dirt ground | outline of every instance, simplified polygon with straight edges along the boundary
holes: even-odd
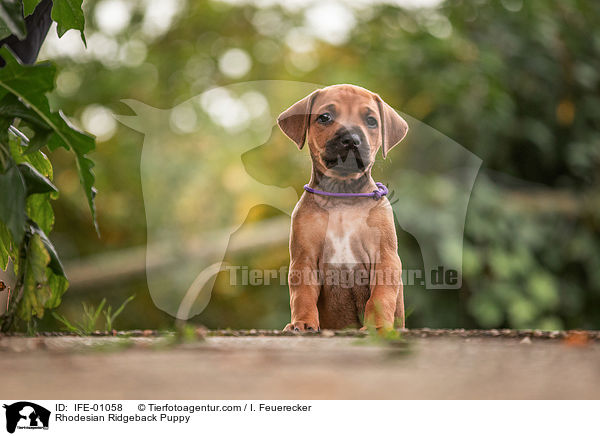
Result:
[[[329,334],[305,336],[213,334],[200,341],[174,344],[163,337],[39,337],[31,338],[0,336],[0,397],[9,399],[369,399],[600,399],[600,340],[583,338],[567,339],[558,335],[479,334],[425,333],[412,331],[406,334],[407,343],[376,343],[371,339]]]

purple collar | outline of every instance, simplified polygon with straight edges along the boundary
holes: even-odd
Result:
[[[304,189],[308,192],[315,194],[326,196],[346,198],[351,197],[370,197],[379,200],[383,196],[388,195],[388,188],[381,183],[377,182],[376,184],[378,189],[372,192],[368,193],[337,193],[322,191],[309,187],[309,184],[304,185]]]

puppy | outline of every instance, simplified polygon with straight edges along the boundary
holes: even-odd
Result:
[[[334,85],[316,91],[291,106],[278,117],[278,126],[301,150],[307,142],[312,162],[312,176],[292,214],[290,249],[291,260],[289,274],[291,321],[283,330],[290,331],[313,331],[372,325],[378,328],[393,328],[395,319],[404,328],[403,288],[401,278],[401,263],[397,251],[397,241],[392,209],[385,195],[388,191],[377,185],[370,175],[377,151],[382,148],[383,157],[404,138],[408,130],[408,123],[377,95],[363,88],[351,85]]]

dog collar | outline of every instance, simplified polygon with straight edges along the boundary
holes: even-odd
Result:
[[[378,200],[383,196],[387,195],[389,191],[387,187],[383,183],[375,182],[378,189],[372,192],[368,193],[337,193],[318,190],[310,187],[308,184],[304,185],[304,190],[310,193],[326,196],[346,198],[353,197],[369,197]]]

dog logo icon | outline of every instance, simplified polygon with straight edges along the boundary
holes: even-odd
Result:
[[[7,405],[2,405],[6,410],[6,428],[9,433],[14,433],[16,429],[48,429],[50,416],[51,412],[43,407],[31,402],[22,401]]]

